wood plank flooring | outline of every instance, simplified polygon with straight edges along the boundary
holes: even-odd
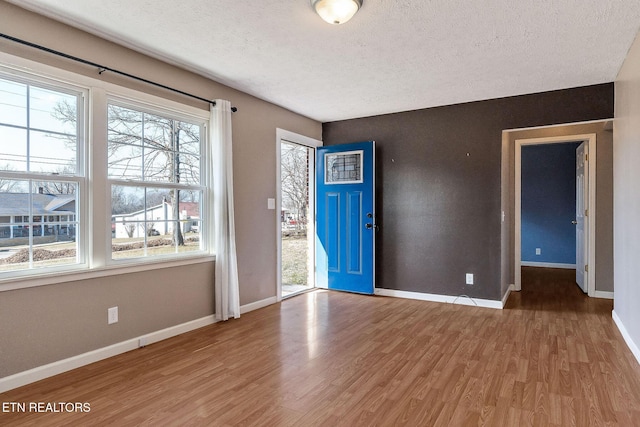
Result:
[[[522,293],[512,293],[504,310],[320,291],[304,294],[224,323],[219,323],[17,389],[0,395],[1,402],[90,402],[89,413],[0,413],[1,426],[117,425],[308,426],[406,425],[420,426],[640,426],[640,368],[611,319],[612,301],[585,297],[575,285],[571,271],[524,268]]]

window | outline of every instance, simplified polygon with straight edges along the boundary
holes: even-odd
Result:
[[[363,183],[362,173],[363,151],[358,149],[357,151],[352,151],[340,153],[328,153],[325,157],[325,184],[344,184]]]
[[[211,227],[209,223],[210,177],[209,166],[212,162],[205,144],[209,112],[24,60],[25,67],[0,64],[0,289],[22,287],[14,278],[25,278],[25,286],[34,286],[50,279],[28,282],[31,278],[44,275],[111,270],[153,268],[155,261],[198,262],[197,258],[210,255]],[[55,80],[34,74],[41,71]]]
[[[112,259],[147,257],[201,250],[200,227],[202,215],[201,204],[204,188],[201,184],[201,137],[203,133],[203,124],[186,121],[166,113],[150,112],[138,107],[111,101],[108,106],[108,175],[111,193],[112,233]]]
[[[57,267],[82,264],[84,239],[81,230],[80,213],[85,177],[83,155],[84,151],[84,100],[83,91],[43,81],[38,81],[0,75],[0,274],[9,271],[29,271],[46,267]]]

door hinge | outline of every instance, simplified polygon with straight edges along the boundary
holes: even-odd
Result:
[[[585,265],[584,269],[585,267],[585,272],[586,272],[590,271],[588,269],[588,265]]]
[[[585,153],[585,161],[588,161],[588,153]]]
[[[588,209],[586,209],[585,212],[585,217],[588,216]]]

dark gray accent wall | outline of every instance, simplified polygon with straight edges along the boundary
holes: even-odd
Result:
[[[448,295],[461,295],[494,300],[501,300],[501,157],[502,130],[613,118],[613,83],[505,98],[327,123],[323,124],[323,139],[325,146],[374,139],[377,144],[377,220],[381,230],[377,233],[376,286],[388,289]],[[465,285],[465,273],[474,273],[475,285]]]

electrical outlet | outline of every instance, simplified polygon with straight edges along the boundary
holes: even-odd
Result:
[[[469,285],[473,285],[474,283],[474,275],[471,273],[466,273],[466,284]]]
[[[139,347],[141,348],[146,346],[148,342],[148,338],[145,336],[139,338]]]
[[[541,248],[536,248],[535,250],[535,254],[537,255],[541,255]]]
[[[116,306],[117,307],[112,307],[108,309],[108,324],[118,323],[118,307]]]

